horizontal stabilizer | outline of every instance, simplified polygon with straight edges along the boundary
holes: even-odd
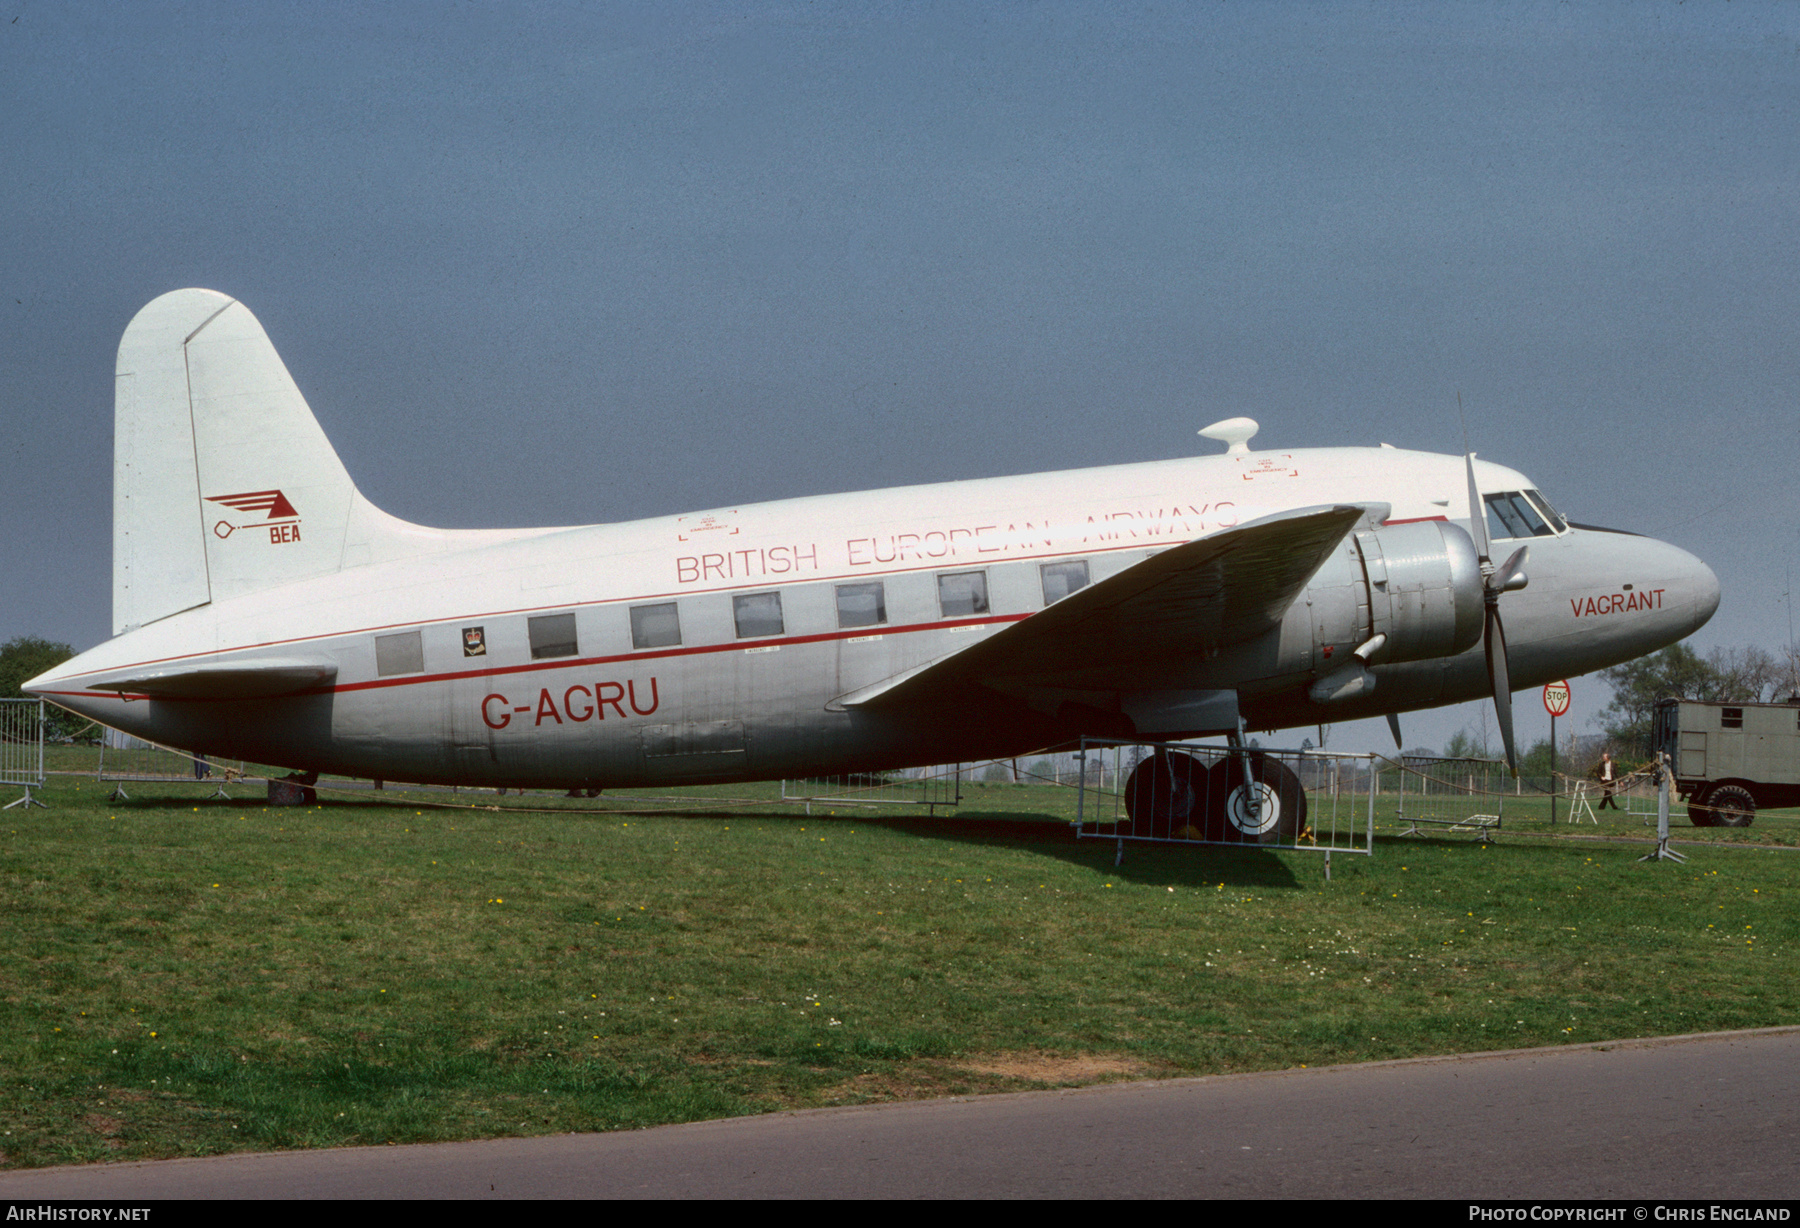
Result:
[[[130,676],[116,677],[84,684],[91,690],[115,691],[125,694],[174,699],[245,699],[291,694],[331,684],[337,676],[336,663],[294,658],[265,658],[192,666],[177,666],[133,672]]]
[[[1038,678],[1068,677],[1088,662],[1129,663],[1208,654],[1270,631],[1351,528],[1366,516],[1379,522],[1387,509],[1340,505],[1299,509],[1267,517],[1156,554],[1117,575],[1079,591],[1035,615],[934,662],[840,697],[833,706],[856,708],[930,702],[968,684],[995,686]]]

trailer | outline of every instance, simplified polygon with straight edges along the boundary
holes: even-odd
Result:
[[[1674,786],[1686,803],[1694,826],[1748,827],[1757,809],[1800,806],[1800,700],[1783,703],[1713,702],[1661,699],[1654,712],[1653,739],[1655,748],[1666,755],[1674,770]]]

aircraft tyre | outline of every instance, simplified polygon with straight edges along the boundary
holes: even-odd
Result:
[[[1708,796],[1706,809],[1711,812],[1713,826],[1736,828],[1749,827],[1752,823],[1757,805],[1750,791],[1738,785],[1723,785],[1712,790]]]
[[[1305,827],[1307,799],[1297,775],[1279,760],[1258,752],[1248,752],[1251,787],[1244,785],[1244,757],[1229,754],[1211,769],[1207,795],[1211,802],[1208,828],[1210,838],[1253,844],[1293,844]],[[1251,788],[1260,791],[1260,804],[1252,814]]]
[[[284,778],[270,779],[268,783],[268,799],[270,804],[277,806],[313,805],[317,803],[317,792],[315,787],[296,774]]]
[[[1204,791],[1207,772],[1192,756],[1178,752],[1159,752],[1139,764],[1128,777],[1125,789],[1125,804],[1132,835],[1159,838],[1182,838],[1183,832],[1200,819],[1205,806]]]

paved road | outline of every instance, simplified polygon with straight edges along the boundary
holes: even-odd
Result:
[[[0,1173],[0,1199],[719,1197],[1335,1197],[1792,1199],[1800,1195],[1800,1027],[1656,1040],[772,1115],[622,1133],[220,1157]]]

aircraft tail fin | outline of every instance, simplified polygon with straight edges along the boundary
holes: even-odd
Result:
[[[362,498],[255,316],[237,300],[210,290],[186,289],[162,295],[137,313],[122,338],[115,375],[114,634],[197,606],[367,563],[442,550],[498,534],[447,532],[408,524],[378,510]]]
[[[189,289],[163,295],[142,309],[127,328],[119,348],[115,392],[114,634],[201,604],[339,569],[346,529],[358,493],[256,318],[239,302],[210,290]]]

